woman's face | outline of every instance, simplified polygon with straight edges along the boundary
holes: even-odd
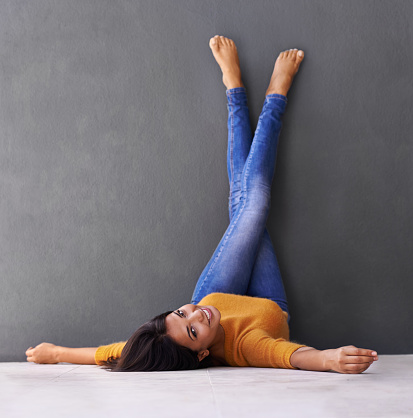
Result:
[[[213,306],[204,306],[187,304],[174,311],[166,317],[166,322],[167,334],[178,344],[189,348],[199,353],[205,351],[213,345],[218,335],[221,315],[218,309]],[[200,357],[205,357],[205,355]]]

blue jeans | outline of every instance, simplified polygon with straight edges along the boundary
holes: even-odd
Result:
[[[279,94],[270,94],[266,96],[258,122],[254,137],[252,138],[245,87],[226,90],[228,113],[228,143],[227,164],[230,186],[229,209],[230,223],[215,251],[198,280],[190,303],[197,304],[204,297],[213,292],[228,293],[260,297],[272,300],[288,313],[288,305],[280,271],[272,243],[266,225],[270,206],[271,186],[275,168],[278,140],[282,125],[281,117],[286,108],[287,98]]]

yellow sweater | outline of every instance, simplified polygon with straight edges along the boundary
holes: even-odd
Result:
[[[299,348],[306,346],[289,342],[289,330],[287,320],[288,315],[274,302],[268,299],[246,296],[221,293],[212,293],[203,298],[198,305],[213,305],[222,313],[220,322],[225,332],[225,360],[231,366],[242,366],[288,368],[293,368],[290,362],[291,355]],[[96,365],[112,356],[119,358],[126,341],[99,347],[95,354]]]

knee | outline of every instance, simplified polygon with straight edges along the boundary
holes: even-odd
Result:
[[[256,212],[261,214],[264,213],[266,214],[269,211],[271,200],[270,188],[266,187],[260,187],[247,191],[245,199],[245,205],[247,210]]]

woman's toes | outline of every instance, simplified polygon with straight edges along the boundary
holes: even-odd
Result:
[[[218,48],[221,41],[220,37],[221,36],[218,35],[214,36],[214,37],[210,39],[210,44],[209,42],[210,47],[215,46],[213,47]]]

